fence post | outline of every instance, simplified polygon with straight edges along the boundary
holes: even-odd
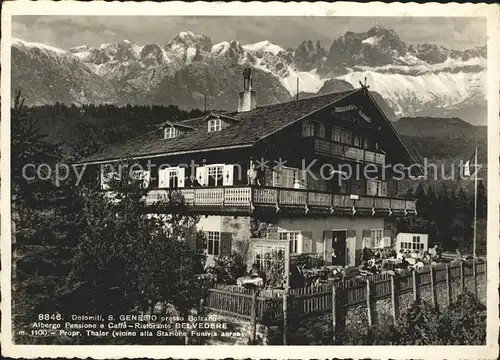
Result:
[[[283,295],[283,330],[282,339],[283,345],[287,345],[287,339],[288,319],[288,292],[286,289]]]
[[[199,308],[199,312],[202,313],[204,312],[205,304],[205,294],[206,296],[205,292],[203,292],[201,297],[200,299]]]
[[[449,265],[450,264],[446,263],[446,279],[447,297],[447,305],[450,306],[451,304],[451,293],[450,274],[450,270]]]
[[[395,280],[395,276],[391,276],[391,303],[392,311],[393,323],[395,327],[397,323],[396,310],[396,295]]]
[[[256,327],[257,307],[257,289],[258,288],[254,287],[252,295],[251,316],[251,344],[253,345],[255,344],[256,336]]]
[[[432,306],[435,307],[436,307],[436,291],[435,286],[434,271],[434,267],[431,265],[429,268],[430,274],[430,278],[431,284],[430,282],[431,288],[431,296]]]
[[[336,308],[337,304],[336,293],[336,288],[335,284],[333,284],[332,289],[332,335],[333,345],[335,345],[336,343],[337,320],[336,322],[337,317]]]
[[[464,292],[465,286],[464,266],[464,261],[460,261],[460,267],[461,285],[461,292]]]
[[[474,257],[472,265],[473,271],[473,290],[476,297],[477,297],[477,278],[476,280],[477,275],[477,271],[476,267],[477,265],[476,260]]]
[[[366,299],[367,310],[368,324],[370,328],[372,325],[372,319],[371,302],[370,283],[369,279],[367,279],[366,282],[366,292],[367,290]]]
[[[417,276],[416,272],[417,273],[416,269],[413,269],[412,275],[413,283],[413,298],[416,303],[418,301],[418,297],[417,280],[416,282]]]

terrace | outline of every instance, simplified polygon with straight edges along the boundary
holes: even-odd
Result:
[[[331,156],[358,162],[377,164],[378,165],[385,166],[385,154],[368,150],[350,145],[317,139],[314,139],[314,152],[318,154]]]
[[[149,191],[146,198],[147,205],[152,205],[157,202],[164,201],[168,203],[173,199],[179,199],[181,194],[186,206],[194,211],[215,214],[226,214],[230,213],[243,214],[249,214],[258,209],[267,209],[277,212],[284,211],[302,214],[356,215],[381,216],[397,215],[399,216],[416,214],[416,200],[402,198],[359,195],[334,194],[326,192],[304,189],[296,189],[269,187],[255,187],[246,185],[244,186],[227,186],[204,188],[185,188],[173,190],[158,189]]]

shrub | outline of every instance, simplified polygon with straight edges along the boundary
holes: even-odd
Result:
[[[245,275],[246,270],[246,266],[241,255],[237,253],[233,253],[229,256],[221,256],[215,259],[215,264],[207,269],[208,272],[217,275],[217,283],[230,284],[236,284],[236,279]]]
[[[438,311],[426,302],[424,301],[416,301],[401,315],[397,328],[400,344],[405,345],[437,345],[442,343],[439,324],[437,321],[439,315]]]
[[[478,301],[476,297],[469,290],[465,290],[458,298],[456,302],[446,309],[440,317],[439,321],[442,333],[447,335],[446,342],[452,345],[478,345],[485,344],[486,338],[486,307]]]

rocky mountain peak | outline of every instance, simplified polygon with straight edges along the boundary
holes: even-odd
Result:
[[[155,44],[148,44],[143,47],[140,53],[140,61],[148,66],[156,66],[162,64],[166,59],[167,61],[165,52],[159,45]]]
[[[166,43],[165,48],[167,51],[180,47],[188,48],[191,47],[205,51],[210,51],[212,44],[211,38],[202,34],[196,34],[190,31],[182,31],[173,38],[168,42]]]

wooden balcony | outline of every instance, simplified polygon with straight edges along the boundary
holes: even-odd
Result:
[[[342,215],[353,216],[365,215],[372,216],[388,216],[392,215],[399,216],[411,215],[416,213],[415,200],[398,198],[378,197],[360,195],[358,196],[328,193],[311,190],[265,187],[252,187],[248,186],[243,186],[199,188],[189,188],[173,190],[152,190],[147,194],[146,203],[152,205],[160,201],[171,201],[180,202],[182,198],[186,207],[194,212],[209,214],[234,214],[243,213],[250,214],[256,210],[267,210],[275,212],[289,212],[303,215],[308,214]]]
[[[314,139],[314,149],[316,153],[324,155],[329,155],[337,157],[344,159],[353,160],[359,162],[372,163],[380,165],[385,165],[385,154],[375,152],[359,148],[344,144],[336,143],[318,139]]]

